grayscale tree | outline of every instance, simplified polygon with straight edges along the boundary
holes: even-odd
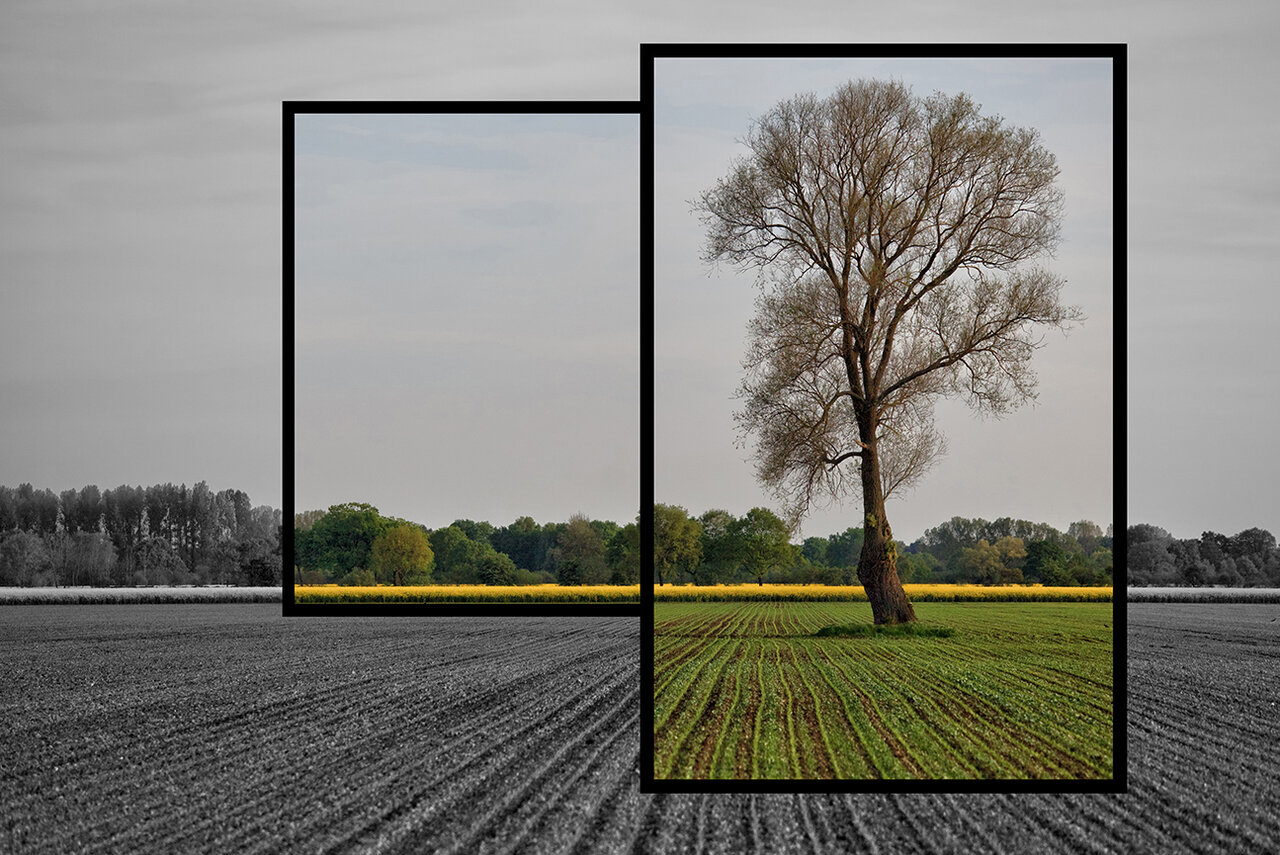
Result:
[[[858,570],[878,624],[914,621],[915,614],[898,577],[893,536],[884,510],[886,497],[916,482],[946,448],[932,417],[936,399],[958,394],[980,412],[999,416],[1035,396],[1035,376],[1029,364],[1043,326],[1065,329],[1084,316],[1059,301],[1063,280],[1035,261],[1052,254],[1059,239],[1062,204],[1056,161],[1034,130],[1007,126],[1000,117],[984,116],[968,95],[916,97],[901,82],[861,81],[847,84],[825,100],[804,94],[783,102],[752,124],[744,141],[750,152],[693,204],[707,229],[705,260],[760,270],[757,313],[751,323],[738,421],[744,439],[754,436],[757,477],[775,491],[794,527],[815,501],[836,501],[855,489],[862,496],[865,530]]]

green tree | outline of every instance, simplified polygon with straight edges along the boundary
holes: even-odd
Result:
[[[956,516],[947,521],[925,531],[920,541],[922,546],[944,566],[951,567],[961,549],[973,546],[981,536],[978,531],[985,526],[978,526],[983,520],[972,520]]]
[[[492,545],[490,539],[496,529],[487,521],[476,522],[464,519],[454,520],[452,525],[460,530],[470,540],[477,543],[483,543]]]
[[[429,538],[435,557],[435,568],[434,577],[436,581],[455,584],[483,584],[481,573],[481,560],[496,551],[487,543],[472,541],[456,526],[451,525],[432,532]]]
[[[560,585],[580,585],[584,583],[582,568],[580,562],[575,558],[564,558],[559,563],[557,575],[557,580]]]
[[[847,84],[826,100],[805,94],[781,103],[751,126],[744,141],[751,152],[697,202],[708,232],[705,257],[772,273],[772,290],[762,296],[751,328],[740,426],[756,438],[757,477],[776,491],[792,521],[806,514],[815,497],[861,493],[866,534],[857,569],[878,625],[916,619],[897,575],[895,545],[885,511],[885,497],[921,478],[945,447],[933,426],[933,405],[939,397],[959,395],[979,412],[1001,415],[1035,395],[1030,359],[1039,344],[1038,326],[1067,328],[1081,313],[1058,302],[1063,280],[1033,262],[1052,252],[1058,240],[1062,203],[1055,157],[1040,145],[1037,131],[1005,126],[1001,118],[984,116],[967,95],[916,97],[899,82],[861,81]],[[853,461],[858,469],[849,475],[841,465]]]
[[[605,559],[605,545],[598,531],[583,514],[574,514],[557,539],[561,563],[572,561],[576,566],[575,572],[581,584],[601,584],[607,580],[609,575]]]
[[[701,524],[691,518],[683,507],[659,504],[654,504],[654,569],[660,585],[665,583],[669,575],[678,568],[687,568],[697,565],[701,559]]]
[[[815,536],[806,538],[803,542],[801,551],[804,558],[813,565],[828,566],[827,554],[830,543],[829,539]]]
[[[541,530],[537,523],[530,516],[520,516],[509,526],[504,526],[494,531],[490,539],[496,550],[509,556],[517,567],[530,571],[538,569],[538,548],[541,537]]]
[[[830,535],[827,555],[830,566],[853,569],[857,567],[864,539],[864,532],[862,528],[850,527],[843,533]]]
[[[517,585],[518,569],[509,556],[489,548],[478,560],[478,575],[485,585]]]
[[[388,528],[388,522],[381,517],[376,507],[365,503],[347,503],[332,506],[323,517],[315,521],[310,530],[309,558],[316,562],[314,566],[300,565],[305,569],[321,569],[335,582],[357,568],[369,569],[373,543]]]
[[[1071,584],[1066,569],[1067,553],[1058,542],[1051,540],[1032,541],[1027,546],[1027,557],[1023,567],[1024,576],[1033,581],[1040,581],[1047,585]]]
[[[903,582],[926,583],[932,580],[936,570],[941,566],[937,559],[927,552],[909,552],[901,550],[898,557],[900,574]]]
[[[603,544],[607,545],[613,537],[621,528],[616,522],[609,520],[600,520],[590,519],[589,524],[599,537]]]
[[[610,584],[636,584],[640,577],[640,531],[638,523],[630,523],[617,531],[607,544],[606,557],[610,571]]]
[[[1087,520],[1082,520],[1070,524],[1066,533],[1067,537],[1077,542],[1080,546],[1084,555],[1090,555],[1100,544],[1103,537],[1102,529],[1096,524]]]
[[[998,551],[1002,565],[997,582],[1001,584],[1016,584],[1023,580],[1022,567],[1027,556],[1027,550],[1024,542],[1020,537],[1012,536],[1005,536],[996,541],[993,545]]]
[[[1099,547],[1090,555],[1090,559],[1093,564],[1096,578],[1103,584],[1109,585],[1113,583],[1113,554],[1111,549],[1104,547]]]
[[[534,556],[534,567],[529,568],[535,572],[544,572],[554,577],[561,557],[558,542],[559,536],[567,526],[567,523],[553,523],[549,522],[542,525],[539,531]]]
[[[1004,566],[998,549],[990,544],[984,538],[972,547],[962,549],[960,553],[959,564],[964,580],[986,585],[997,584]]]
[[[430,579],[433,557],[431,545],[427,536],[421,527],[411,524],[399,524],[386,529],[374,540],[370,551],[371,555],[367,568],[373,571],[375,578],[382,582],[393,585],[426,584]]]
[[[795,561],[795,554],[789,541],[791,528],[772,511],[758,507],[752,509],[736,523],[736,533],[741,541],[745,567],[761,586],[768,572],[790,567]]]
[[[701,575],[705,581],[721,580],[728,581],[735,579],[742,565],[741,543],[736,530],[736,518],[725,509],[710,509],[697,518],[701,529],[700,541],[701,545]]]

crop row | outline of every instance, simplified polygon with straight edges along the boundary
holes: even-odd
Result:
[[[811,634],[821,626],[850,621],[852,604],[762,602],[756,603],[660,603],[655,607],[654,670],[654,771],[658,778],[1101,778],[1111,776],[1113,742],[1111,607],[1094,604],[927,604],[919,608],[924,623],[943,623],[957,630],[952,638],[815,638]]]
[[[278,606],[88,607],[78,609],[14,608],[0,627],[0,664],[8,676],[0,707],[4,719],[5,773],[0,779],[6,821],[0,828],[0,852],[154,851],[211,852],[476,852],[498,840],[540,851],[567,849],[596,829],[616,832],[629,824],[618,817],[638,796],[638,660],[635,618],[399,618],[381,621],[322,616],[304,621],[281,620]]]
[[[1126,793],[641,793],[639,787],[639,636],[635,618],[318,618],[289,622],[273,606],[14,608],[0,622],[4,772],[0,777],[0,852],[29,853],[156,851],[207,852],[590,852],[638,855],[662,852],[823,852],[1252,853],[1273,851],[1280,836],[1280,765],[1275,763],[1280,646],[1276,609],[1266,605],[1136,604],[1129,607],[1129,730]],[[1011,642],[1030,643],[1036,634],[997,614],[975,625],[975,616],[993,609],[966,606],[970,619],[946,618],[959,631],[947,644],[1008,626]],[[1064,643],[1086,644],[1101,620],[1064,626]],[[909,640],[857,640],[892,654]]]
[[[377,603],[381,604],[470,602],[496,603],[582,602],[586,603],[639,602],[639,585],[596,585],[566,586],[549,584],[528,586],[472,585],[382,586],[295,586],[295,604],[331,603]]]
[[[868,602],[865,590],[859,586],[795,585],[785,584],[703,585],[653,585],[654,601],[671,602],[751,602],[765,600],[800,602]],[[967,584],[904,584],[904,588],[910,600],[920,602],[1111,602],[1112,587],[1085,587],[1025,585],[988,586]]]
[[[1270,604],[1136,603],[1129,607],[1128,719],[1130,728],[1129,791],[1142,809],[1133,811],[1133,822],[1141,835],[1164,839],[1150,851],[1252,852],[1273,851],[1280,836],[1280,769],[1275,760],[1280,743],[1275,726],[1280,717],[1280,651],[1279,610]]]

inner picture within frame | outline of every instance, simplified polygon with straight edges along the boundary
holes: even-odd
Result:
[[[635,613],[639,599],[640,355],[639,105],[620,102],[285,103],[286,136],[287,294],[292,305],[293,469],[290,502],[295,516],[284,588],[285,613]]]
[[[644,789],[651,791],[946,790],[1122,791],[1124,778],[1124,610],[1113,595],[1115,512],[1115,297],[1124,273],[1122,236],[1112,234],[1122,188],[1124,46],[648,45],[643,49],[653,153],[655,331],[654,466],[654,574],[643,589],[645,671]]]

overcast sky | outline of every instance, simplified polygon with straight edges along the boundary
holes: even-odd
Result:
[[[637,99],[639,42],[1129,42],[1128,518],[1162,525],[1180,537],[1259,526],[1280,531],[1280,464],[1267,439],[1279,413],[1272,366],[1280,359],[1274,328],[1280,294],[1270,283],[1280,188],[1274,106],[1280,99],[1274,4],[1261,0],[1226,4],[1089,2],[1063,6],[1006,1],[956,4],[796,0],[785,7],[746,0],[623,5],[568,0],[554,7],[509,2],[430,8],[418,2],[302,3],[259,0],[176,4],[12,1],[0,5],[0,315],[0,484],[27,481],[52,487],[208,480],[211,486],[244,488],[256,502],[280,505],[283,456],[281,353],[281,99]],[[1041,408],[1049,407],[1049,373],[1041,368]],[[913,493],[941,488],[937,470]],[[738,112],[739,119],[773,103],[763,99]],[[949,421],[953,463],[963,452]],[[1049,346],[1076,347],[1079,333]]]
[[[441,528],[459,517],[505,524],[526,513],[539,522],[565,521],[576,512],[625,524],[639,511],[639,114],[425,114],[414,115],[300,115],[295,119],[296,431],[296,500],[299,510],[365,500],[386,513]]]
[[[1005,516],[1049,523],[1064,531],[1072,521],[1090,519],[1105,528],[1112,520],[1114,327],[1112,70],[1110,60],[904,59],[660,59],[655,74],[655,404],[656,418],[655,493],[657,500],[683,505],[693,514],[720,507],[740,516],[756,504],[780,510],[781,504],[754,480],[749,448],[735,447],[734,394],[742,379],[746,324],[754,312],[757,271],[708,266],[699,259],[706,233],[687,203],[727,174],[751,122],[780,101],[808,91],[824,98],[850,79],[898,79],[923,98],[936,91],[969,93],[985,113],[1001,115],[1009,125],[1038,129],[1042,144],[1056,155],[1066,202],[1060,250],[1047,264],[1067,281],[1062,301],[1081,306],[1089,320],[1066,336],[1050,329],[1032,363],[1040,379],[1038,402],[998,421],[976,417],[960,402],[940,404],[936,421],[952,449],[914,489],[891,497],[885,509],[896,536],[909,543],[932,526],[956,516],[992,519]],[[803,536],[825,536],[862,523],[861,496],[812,511],[802,524]]]

